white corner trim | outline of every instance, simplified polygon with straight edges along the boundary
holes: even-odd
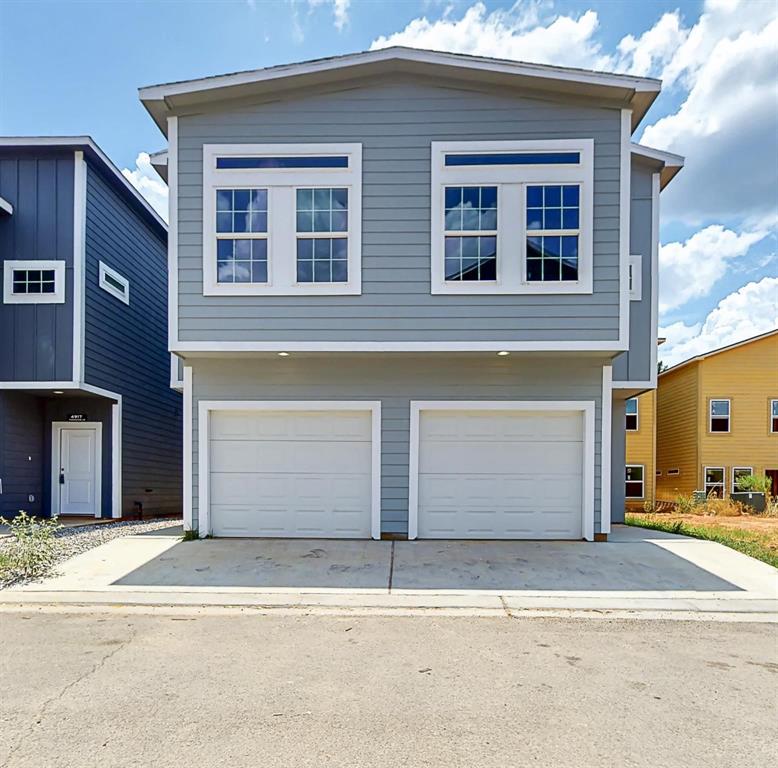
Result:
[[[13,205],[8,201],[0,196],[0,212],[3,212],[9,215],[13,215]]]
[[[86,220],[87,167],[83,151],[79,150],[74,153],[74,169],[73,256],[73,368],[72,377],[74,381],[82,382],[84,378],[85,332],[84,328],[85,302]]]
[[[176,116],[168,117],[168,140],[169,144],[168,157],[169,220],[168,227],[168,342],[171,349],[178,341],[178,282],[179,278],[178,269],[178,125]]]
[[[203,296],[236,296],[361,295],[362,197],[362,143],[343,143],[321,144],[300,143],[296,144],[203,144],[203,243]],[[348,189],[348,232],[319,233],[323,236],[346,236],[348,243],[348,281],[340,283],[298,283],[296,271],[296,243],[297,237],[315,233],[297,233],[295,213],[295,189],[301,187],[343,187]],[[217,280],[216,188],[267,188],[268,200],[268,221],[266,237],[259,236],[267,241],[268,273],[267,283],[221,283]],[[348,168],[266,169],[216,169],[217,157],[234,156],[265,156],[346,155],[349,159]]]
[[[184,530],[188,531],[192,530],[193,522],[192,498],[193,494],[193,421],[194,417],[193,406],[193,370],[191,366],[184,366],[183,371],[183,464],[182,473],[183,483],[182,494]]]
[[[8,304],[61,304],[66,302],[66,265],[64,260],[6,260],[3,264],[3,303]],[[17,294],[13,292],[13,274],[14,270],[53,270],[55,274],[55,291],[51,293],[21,293]]]
[[[593,169],[594,140],[585,138],[554,140],[452,141],[431,143],[431,293],[463,295],[488,294],[591,294],[593,289],[593,228],[594,192]],[[578,184],[581,190],[579,230],[579,277],[578,281],[538,283],[526,280],[526,236],[525,197],[527,184],[566,184]],[[497,279],[493,281],[446,281],[444,263],[445,225],[445,186],[496,186],[498,190],[497,243]],[[580,163],[565,165],[503,165],[445,166],[445,154],[469,153],[525,153],[545,152],[577,152],[580,156]],[[512,258],[510,243],[520,243],[519,258]]]
[[[650,366],[649,379],[651,383],[651,388],[656,388],[658,379],[658,354],[659,282],[659,240],[660,218],[660,173],[653,173],[652,181],[651,256],[651,312],[650,316],[651,330]]]
[[[381,401],[304,401],[300,400],[286,401],[279,400],[259,401],[231,401],[205,400],[198,402],[198,531],[201,538],[211,535],[212,525],[210,515],[209,458],[210,454],[209,445],[210,412],[215,411],[359,411],[370,412],[372,417],[371,422],[371,534],[373,539],[380,539],[381,533]]]
[[[130,305],[130,284],[128,279],[101,261],[99,261],[99,287],[127,305]],[[123,291],[110,281],[112,280],[123,286]]]
[[[630,230],[631,204],[631,127],[632,109],[621,109],[621,140],[620,163],[619,196],[619,276],[620,280],[619,325],[619,339],[628,350],[630,335],[629,265],[631,237]]]
[[[600,532],[606,534],[610,533],[611,529],[612,512],[611,503],[612,455],[612,365],[604,365],[602,379],[601,448],[601,480],[600,503],[601,513]]]
[[[102,422],[71,422],[53,421],[51,425],[51,485],[50,489],[52,517],[60,515],[60,508],[59,469],[61,465],[61,444],[60,435],[63,428],[73,429],[96,430],[95,459],[95,508],[94,517],[99,519],[102,515]]]
[[[179,372],[181,360],[175,353],[171,352],[170,355],[170,388],[183,393],[184,382],[183,379],[179,377]]]
[[[418,537],[418,488],[420,437],[420,415],[422,411],[437,410],[516,411],[554,411],[579,411],[583,414],[584,426],[583,440],[584,446],[582,503],[582,530],[584,539],[592,541],[594,536],[595,449],[596,445],[595,422],[595,401],[586,400],[576,401],[532,401],[526,400],[512,401],[465,400],[453,401],[410,401],[409,482],[409,496],[408,537],[410,541]]]
[[[112,430],[111,434],[112,440],[112,517],[116,519],[122,516],[122,430],[123,425],[122,406],[122,400],[121,396],[112,406]]]

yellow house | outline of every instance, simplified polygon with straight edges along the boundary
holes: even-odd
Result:
[[[672,501],[680,494],[688,495],[697,490],[729,496],[739,475],[752,474],[768,475],[772,480],[772,494],[778,497],[778,329],[750,339],[697,356],[668,369],[659,375],[656,396],[656,451],[655,476],[656,500]],[[630,435],[628,431],[627,454],[629,458]]]
[[[626,415],[625,420],[626,442],[625,449],[626,462],[625,508],[632,511],[642,510],[647,502],[653,504],[655,498],[656,410],[656,390],[650,390],[625,402]]]

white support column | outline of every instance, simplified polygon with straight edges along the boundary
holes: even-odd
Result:
[[[612,390],[612,364],[603,365],[602,384],[601,427],[601,491],[600,532],[605,535],[611,532],[611,491],[612,469]]]
[[[111,433],[112,439],[112,518],[120,518],[122,515],[122,400],[120,396],[118,401],[112,405],[112,429]]]
[[[184,530],[192,530],[193,524],[192,495],[193,491],[192,483],[193,479],[193,446],[192,442],[193,430],[193,371],[191,366],[185,365],[183,369],[183,453],[182,457],[183,463],[183,485],[182,494]]]

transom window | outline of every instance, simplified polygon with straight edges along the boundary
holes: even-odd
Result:
[[[432,142],[432,293],[590,293],[592,289],[592,229],[593,141],[575,140],[472,142]]]
[[[644,496],[644,465],[626,465],[626,470],[625,497],[628,499],[642,499]]]
[[[101,288],[115,297],[129,306],[130,300],[130,287],[129,280],[117,271],[100,260],[99,264],[98,283]]]
[[[204,270],[203,291],[205,295],[232,295],[359,294],[361,290],[361,144],[258,144],[254,145],[205,145],[203,151],[204,170],[203,179],[204,232],[203,247]]]
[[[457,187],[445,187],[445,281],[495,281],[497,276],[497,187]]]
[[[778,433],[778,399],[772,399],[770,405],[770,431],[773,433]]]
[[[739,484],[742,479],[753,474],[753,467],[732,467],[732,488],[734,492],[740,491]]]
[[[730,431],[730,400],[726,399],[712,399],[710,402],[710,432],[726,433]]]
[[[344,188],[304,188],[296,190],[297,268],[297,281],[301,283],[346,283],[348,279],[348,240],[346,234],[348,230],[348,190]],[[336,237],[335,233],[345,233]]]
[[[33,260],[5,260],[3,264],[4,277],[3,296],[4,303],[63,303],[65,299],[65,261]]]
[[[704,489],[706,497],[711,496],[716,496],[723,499],[725,492],[725,471],[724,467],[705,467],[705,478]]]
[[[637,431],[639,427],[639,413],[638,398],[631,398],[625,401],[626,423],[626,431]]]

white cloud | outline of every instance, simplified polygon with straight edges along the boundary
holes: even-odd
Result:
[[[160,178],[151,165],[149,154],[142,152],[137,155],[135,163],[135,169],[123,169],[122,174],[144,197],[164,220],[168,221],[168,187]]]
[[[678,322],[659,329],[660,336],[666,337],[667,341],[660,349],[660,357],[665,364],[672,365],[692,357],[748,338],[778,328],[778,277],[765,277],[759,281],[749,283],[722,299],[717,306],[702,323],[691,325]]]
[[[751,246],[763,239],[768,234],[766,230],[737,233],[718,225],[713,225],[695,233],[684,242],[673,242],[659,247],[660,312],[665,312],[677,308],[691,300],[708,294],[717,282],[729,269],[733,260],[745,255]]]
[[[684,38],[661,72],[666,84],[676,82],[688,91],[685,99],[675,112],[646,127],[641,140],[644,144],[686,155],[686,166],[663,196],[665,218],[678,219],[693,224],[719,220],[745,220],[755,226],[775,223],[778,219],[778,205],[775,193],[778,175],[775,159],[778,153],[778,6],[772,3],[729,1],[709,2],[699,20]],[[635,63],[641,58],[633,52]]]
[[[322,6],[330,6],[333,14],[334,25],[338,31],[342,31],[348,23],[349,19],[349,10],[351,0],[308,0],[309,13]]]
[[[371,44],[371,50],[396,45],[525,61],[602,69],[612,67],[613,59],[602,52],[601,45],[594,39],[599,25],[598,14],[590,9],[578,16],[548,16],[543,13],[548,4],[537,2],[517,3],[509,9],[498,9],[488,13],[484,3],[479,1],[467,9],[460,18],[452,17],[449,7],[439,19],[431,21],[425,17],[414,18],[402,31],[378,38]]]
[[[629,34],[620,41],[618,48],[621,59],[617,69],[639,76],[648,76],[653,74],[673,58],[679,47],[683,45],[688,37],[689,31],[683,28],[679,12],[665,13],[654,26],[637,38]]]

